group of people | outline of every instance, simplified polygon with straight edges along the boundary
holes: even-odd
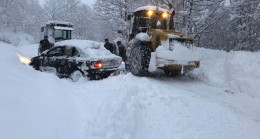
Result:
[[[104,47],[112,53],[121,57],[124,62],[126,61],[126,49],[124,45],[123,46],[121,41],[117,41],[116,45],[115,45],[111,43],[110,43],[108,39],[105,39],[105,42]],[[39,54],[40,54],[45,51],[51,49],[53,47],[53,43],[52,45],[48,40],[48,36],[45,36],[43,40],[40,41]]]
[[[121,57],[124,62],[126,61],[126,49],[124,45],[123,46],[121,41],[117,41],[116,45],[115,45],[111,43],[110,43],[108,39],[105,39],[105,42],[104,47],[112,53]]]

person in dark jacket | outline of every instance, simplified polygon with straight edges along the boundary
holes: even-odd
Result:
[[[119,51],[119,55],[122,59],[125,63],[126,61],[126,57],[127,59],[126,53],[126,49],[124,45],[122,45],[121,41],[118,41],[117,44]]]
[[[44,39],[40,41],[39,51],[38,49],[39,54],[43,53],[42,52],[52,48],[53,47],[53,43],[52,45],[48,40],[48,36],[44,36]]]
[[[116,50],[115,46],[111,43],[110,43],[108,39],[105,39],[105,42],[104,47],[111,52],[111,53],[116,54]]]

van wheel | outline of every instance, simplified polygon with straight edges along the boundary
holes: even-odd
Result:
[[[70,76],[70,78],[73,82],[77,82],[81,77],[82,79],[83,75],[79,70],[74,71]]]
[[[133,48],[130,54],[129,61],[129,66],[131,73],[137,76],[145,76],[149,74],[149,71],[148,71],[151,55],[151,51],[148,47],[140,45]]]

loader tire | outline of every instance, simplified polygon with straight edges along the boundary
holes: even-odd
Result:
[[[135,46],[132,50],[130,54],[129,61],[129,65],[130,71],[133,75],[140,76],[145,76],[149,74],[149,71],[148,71],[151,55],[151,50],[147,47],[140,44],[138,45],[140,46]]]

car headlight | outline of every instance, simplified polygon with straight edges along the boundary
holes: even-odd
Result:
[[[20,55],[22,54],[17,53],[18,56],[20,61],[25,64],[28,65],[30,65],[32,62],[31,58],[27,58],[27,57]]]

